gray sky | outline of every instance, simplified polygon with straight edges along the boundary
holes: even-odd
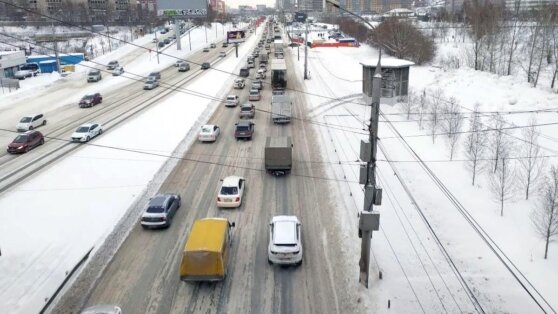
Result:
[[[254,7],[254,9],[257,4],[264,4],[268,7],[274,7],[275,3],[275,0],[224,0],[226,5],[227,5],[233,8],[238,8],[238,5],[248,5]]]

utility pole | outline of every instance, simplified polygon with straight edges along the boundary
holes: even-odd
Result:
[[[305,54],[304,67],[304,80],[307,80],[308,78],[307,62],[308,58],[307,59],[308,53],[307,54],[308,42],[308,23],[309,22],[305,21],[305,35],[304,46],[305,44],[304,50]]]
[[[205,35],[206,43],[208,43],[207,30],[207,24],[204,25]]]
[[[53,39],[52,37],[54,49],[55,55],[57,72],[60,74],[61,73],[61,69],[58,47],[58,42],[56,38],[56,34],[55,30],[54,23],[52,23],[52,33]]]
[[[191,37],[191,28],[188,30],[189,42],[190,51],[192,50]]]
[[[157,37],[157,29],[155,29],[155,33],[154,31],[156,41],[155,45],[156,50],[157,62],[159,65],[159,43]]]
[[[181,40],[180,21],[178,17],[179,16],[175,17],[175,23],[174,30],[176,38],[176,42],[177,50],[182,50],[181,47]]]

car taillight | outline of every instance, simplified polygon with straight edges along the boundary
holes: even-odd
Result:
[[[239,202],[240,201],[240,197],[236,197],[235,202]]]

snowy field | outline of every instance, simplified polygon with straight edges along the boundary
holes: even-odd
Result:
[[[558,279],[557,243],[551,244],[549,259],[543,260],[544,243],[535,232],[530,217],[539,196],[535,192],[527,202],[521,189],[517,195],[506,203],[504,216],[500,216],[500,208],[488,188],[488,172],[480,175],[475,185],[471,186],[471,175],[465,166],[463,141],[467,134],[462,134],[454,157],[456,161],[450,162],[446,136],[438,135],[434,144],[427,128],[420,129],[415,115],[408,122],[401,106],[381,105],[386,116],[380,119],[380,148],[377,181],[384,190],[383,205],[375,208],[381,211],[381,231],[375,232],[372,242],[371,282],[369,291],[358,287],[370,313],[387,312],[388,299],[393,311],[404,313],[475,312],[473,295],[485,312],[532,313],[540,310],[468,223],[465,218],[427,174],[409,151],[414,150],[469,214],[554,308],[558,307],[558,292],[554,284]],[[312,119],[328,126],[318,126],[323,141],[324,155],[335,164],[341,161],[341,166],[331,166],[331,174],[341,181],[333,190],[341,191],[338,221],[347,228],[347,250],[345,258],[355,267],[349,278],[358,278],[358,259],[361,241],[356,239],[357,213],[363,205],[362,187],[358,183],[358,166],[354,162],[359,156],[360,140],[368,137],[362,121],[369,120],[370,111],[363,106],[361,63],[377,55],[376,50],[363,46],[359,48],[320,48],[310,50],[308,58],[311,79],[306,82],[306,91],[322,97],[307,95]],[[526,126],[531,114],[505,114],[510,111],[554,109],[558,96],[545,90],[532,88],[517,77],[499,77],[492,74],[466,69],[444,71],[439,68],[427,66],[413,66],[410,75],[410,88],[413,93],[425,93],[426,97],[455,98],[466,117],[478,102],[481,112],[503,111],[508,126]],[[557,125],[549,124],[538,128],[544,155],[550,155],[556,146],[553,136],[558,130]],[[520,130],[509,130],[516,154],[522,146]],[[551,123],[556,115],[554,111],[538,113],[537,124]],[[426,228],[417,207],[421,209],[441,242],[434,241],[435,235]],[[407,147],[389,127],[386,118],[407,141]],[[300,65],[295,71],[302,77],[303,63],[297,61],[295,50],[293,62]],[[451,258],[464,279],[458,277],[444,252]],[[484,115],[484,129],[492,122],[492,115]],[[404,182],[413,200],[404,190],[398,178]],[[538,301],[548,310],[547,305],[537,297]],[[424,125],[431,119],[426,115]],[[387,159],[397,161],[388,165]],[[354,280],[346,283],[354,286]],[[383,279],[378,278],[381,271]]]
[[[171,156],[180,142],[188,144],[180,148],[184,151],[195,138],[197,129],[207,121],[219,103],[187,94],[176,93],[128,123],[104,134],[93,143],[100,145],[123,148],[138,152],[125,151],[87,145],[0,198],[0,215],[4,217],[0,223],[0,236],[3,256],[0,260],[0,313],[37,313],[64,279],[66,274],[91,248],[99,246],[134,202],[142,197],[149,185],[152,189],[162,183],[163,178],[153,178],[168,158],[149,155],[154,152],[163,156]],[[256,41],[253,37],[239,47],[239,59],[232,54],[214,67],[226,72],[206,71],[203,76],[193,81],[188,88],[206,95],[223,96],[225,86],[230,86],[233,78],[228,72],[236,72]],[[176,61],[170,57],[161,57],[160,64],[149,62],[148,55],[133,62],[132,69],[145,72],[161,69]],[[193,51],[205,45],[205,34],[201,36],[192,34]],[[115,55],[102,57],[107,60],[125,55],[116,50]],[[122,77],[112,79],[126,83]],[[188,51],[183,51],[179,56],[187,56]]]

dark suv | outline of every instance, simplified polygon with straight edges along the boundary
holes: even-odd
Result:
[[[242,120],[235,124],[235,131],[234,135],[237,140],[242,138],[244,139],[251,140],[252,137],[254,132],[254,128],[255,124],[250,121]]]
[[[42,134],[38,131],[31,130],[19,135],[8,145],[7,150],[8,153],[24,153],[40,145],[44,144],[44,138]]]

